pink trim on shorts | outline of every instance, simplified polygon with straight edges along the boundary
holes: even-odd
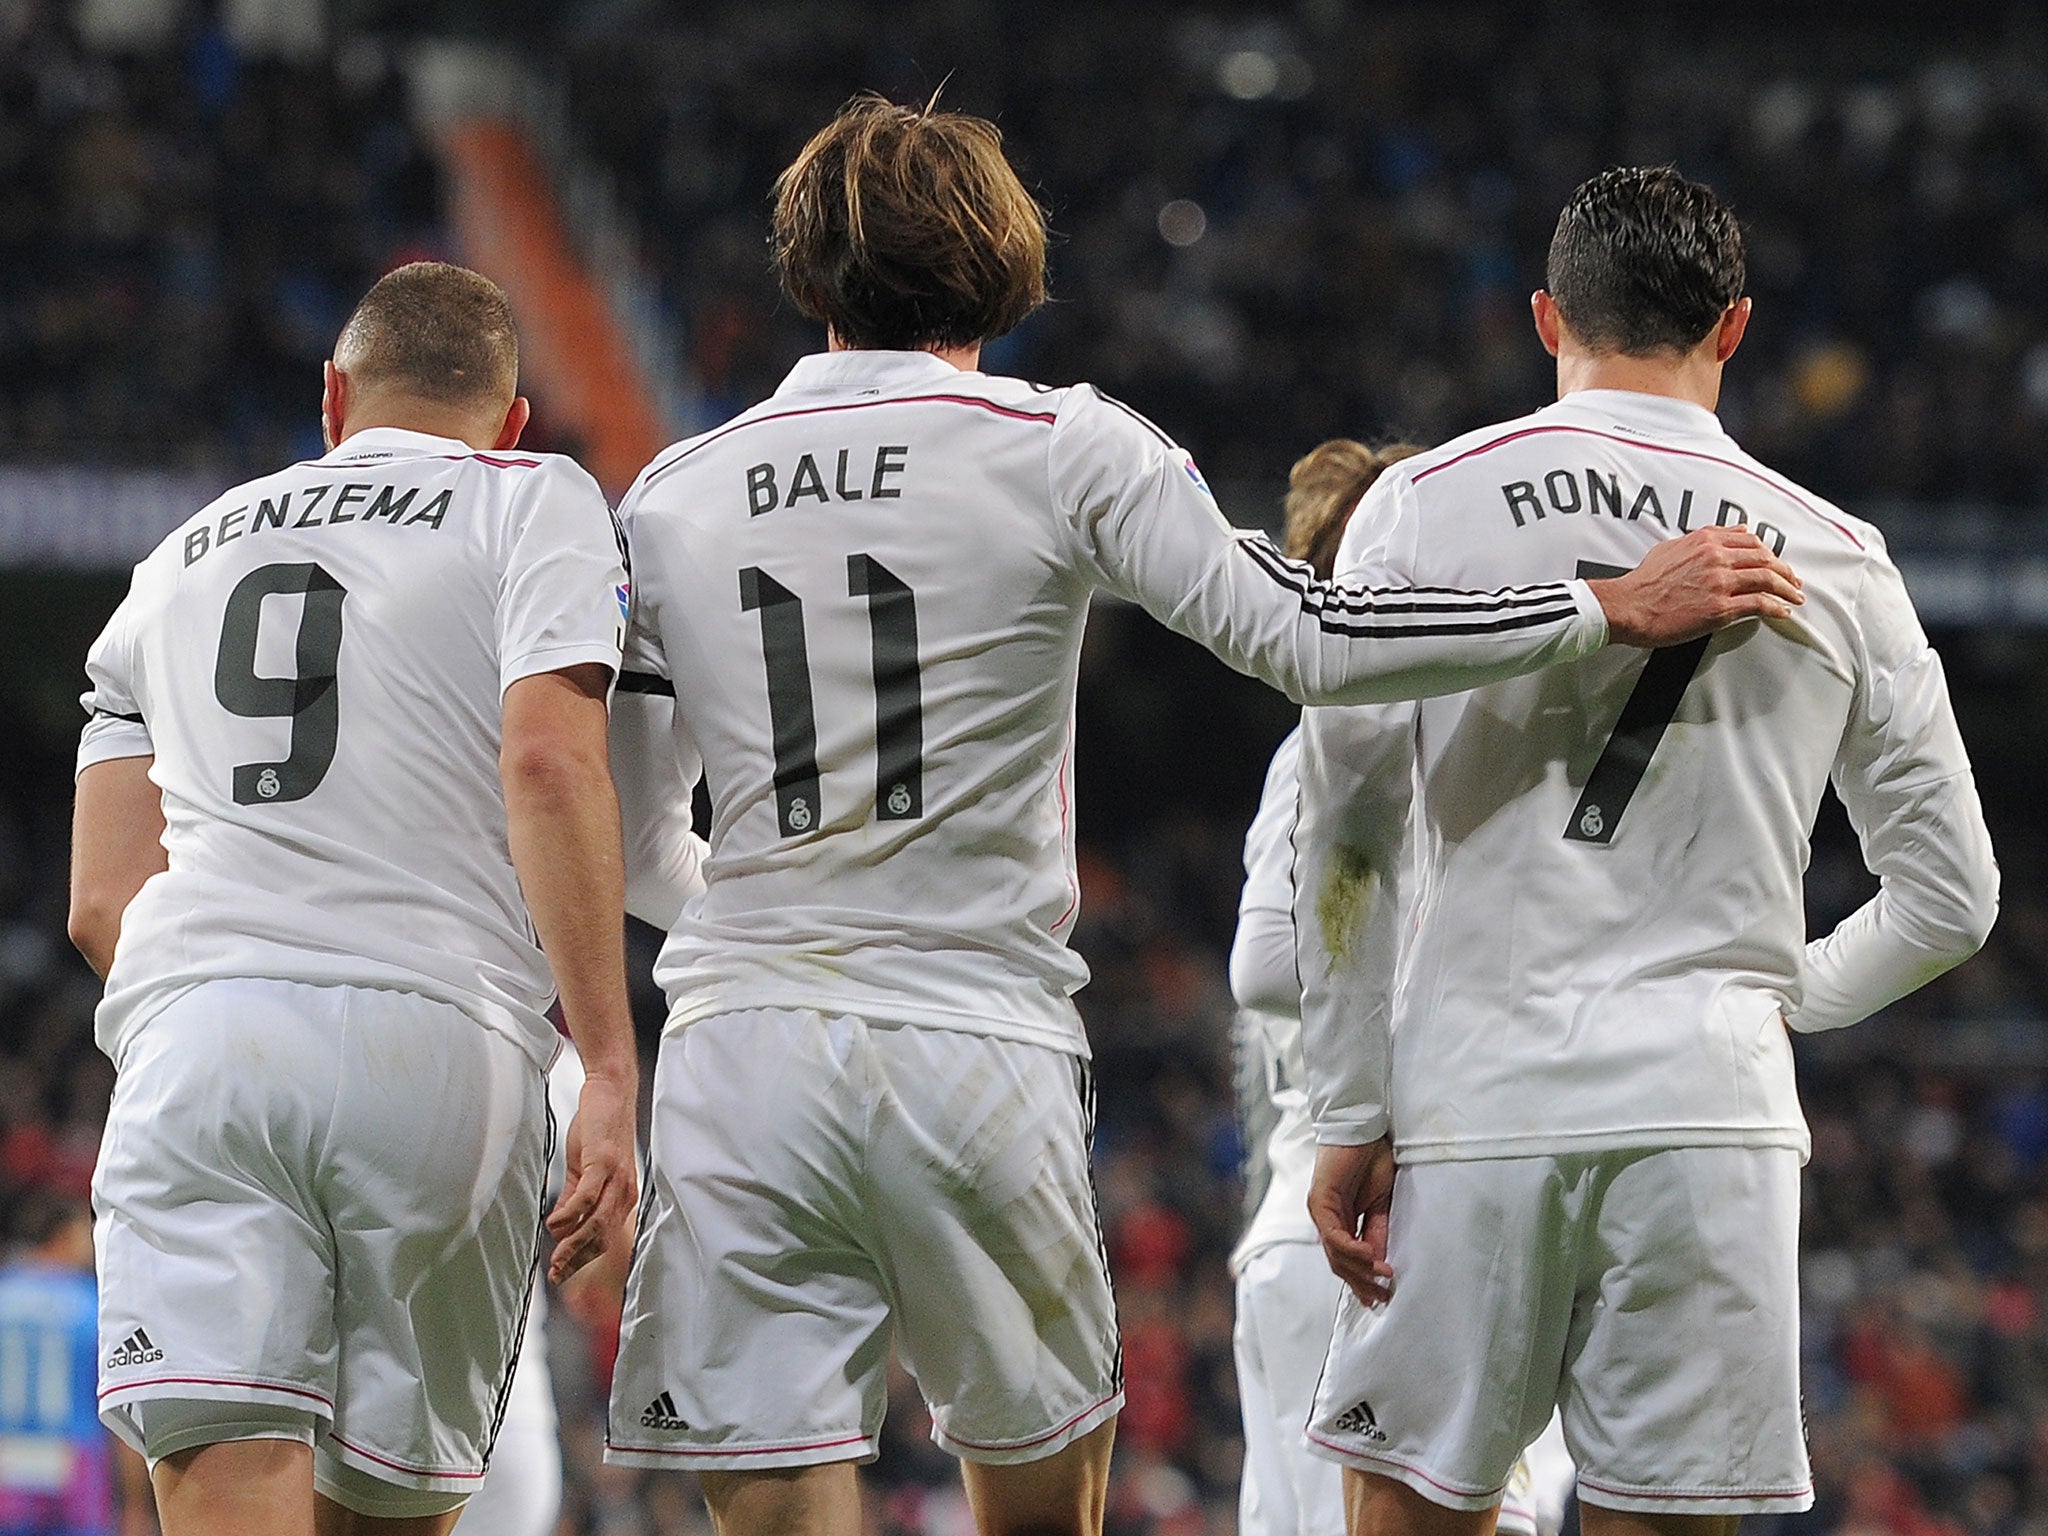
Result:
[[[1002,1442],[978,1442],[959,1435],[941,1426],[941,1431],[947,1440],[970,1449],[988,1451],[1010,1451],[1027,1449],[1053,1439],[1069,1430],[1084,1419],[1118,1400],[1123,1394],[1118,1390],[1077,1413],[1055,1428],[1037,1436],[1020,1441]]]
[[[636,1446],[617,1443],[606,1438],[606,1449],[632,1454],[692,1457],[725,1456],[730,1457],[797,1454],[869,1443],[870,1437],[865,1434],[852,1437],[806,1444],[771,1446],[739,1446],[700,1448],[673,1448]]]
[[[349,1441],[338,1433],[330,1432],[328,1438],[348,1451],[392,1470],[414,1476],[466,1480],[481,1480],[485,1475],[484,1471],[430,1469],[404,1464]]]
[[[294,1386],[247,1379],[214,1378],[193,1376],[164,1376],[123,1382],[100,1390],[97,1395],[100,1402],[118,1393],[141,1387],[161,1385],[209,1385],[275,1392],[307,1398],[332,1411],[333,1401],[319,1392]]]
[[[1421,1467],[1389,1455],[1361,1450],[1325,1439],[1305,1428],[1305,1439],[1348,1458],[1379,1462],[1419,1478],[1448,1495],[1459,1499],[1504,1502],[1506,1483],[1490,1491],[1459,1488],[1440,1481]]]
[[[1814,1493],[1811,1484],[1796,1489],[1761,1489],[1722,1491],[1678,1491],[1637,1489],[1604,1485],[1581,1475],[1577,1480],[1581,1487],[1623,1498],[1676,1502],[1712,1500],[1761,1499],[1795,1499],[1809,1497]]]

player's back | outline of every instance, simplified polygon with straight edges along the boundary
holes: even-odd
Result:
[[[740,1006],[833,1006],[901,1021],[976,1026],[1069,1046],[1079,1037],[1067,996],[1087,973],[1063,943],[1079,901],[1071,861],[1069,730],[1088,588],[1056,523],[1048,481],[1048,447],[1064,392],[958,371],[924,354],[842,353],[807,359],[780,393],[734,422],[655,461],[624,505],[642,604],[634,624],[658,636],[677,694],[677,720],[701,751],[713,810],[706,896],[678,923],[657,972],[687,1018]]]
[[[456,1002],[547,1058],[555,1037],[539,1015],[552,993],[511,866],[499,769],[502,688],[522,672],[616,658],[625,598],[602,495],[581,469],[555,455],[477,453],[458,441],[382,427],[355,434],[331,454],[236,488],[190,519],[138,568],[130,595],[94,653],[88,707],[117,732],[125,694],[147,737],[164,806],[169,871],[149,882],[126,917],[101,1023],[110,1050],[135,1002],[175,986],[223,974],[404,987]]]
[[[1382,483],[1380,509],[1410,501],[1385,557],[1420,584],[1484,586],[1633,567],[1652,541],[1715,522],[1745,521],[1802,576],[1806,600],[1793,621],[1742,625],[1700,642],[1651,654],[1617,648],[1557,669],[1419,706],[1420,787],[1413,940],[1404,958],[1394,1024],[1396,1124],[1406,1159],[1683,1141],[1805,1145],[1782,1017],[1797,1005],[1805,933],[1801,887],[1813,819],[1836,758],[1895,725],[1898,740],[1931,718],[1941,674],[1876,534],[1747,458],[1705,409],[1661,397],[1593,390],[1397,466]],[[1372,500],[1353,527],[1368,558],[1372,547]],[[1951,721],[1940,745],[1966,767]]]

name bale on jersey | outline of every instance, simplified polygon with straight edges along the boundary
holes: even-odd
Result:
[[[829,489],[817,455],[804,453],[781,474],[776,464],[765,462],[750,466],[746,472],[747,497],[752,517],[776,510],[794,508],[802,500],[813,499],[822,504],[835,500],[899,499],[902,490],[890,482],[890,477],[902,475],[907,467],[908,448],[904,445],[881,445],[874,449],[871,465],[855,463],[852,449],[828,450],[822,457],[834,460],[834,472]]]
[[[1538,480],[1517,480],[1499,486],[1515,528],[1527,528],[1551,515],[1568,516],[1582,514],[1632,521],[1647,517],[1682,534],[1707,524],[1706,505],[1717,502],[1711,519],[1715,525],[1751,526],[1748,511],[1730,500],[1709,495],[1696,500],[1696,492],[1690,487],[1661,490],[1650,481],[1630,488],[1618,474],[1587,467],[1580,470],[1560,468],[1549,471]],[[1786,534],[1773,523],[1759,520],[1751,532],[1780,556],[1786,549]],[[1667,497],[1676,514],[1667,516]]]
[[[273,529],[307,529],[347,523],[385,520],[389,526],[425,524],[429,529],[438,529],[452,500],[453,488],[443,488],[415,510],[413,504],[424,488],[352,481],[339,486],[316,483],[245,504],[189,529],[184,540],[184,564],[188,567],[223,545]]]

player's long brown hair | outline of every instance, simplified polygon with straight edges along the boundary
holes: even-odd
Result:
[[[897,349],[974,344],[1007,333],[1045,300],[1046,230],[1044,214],[1005,159],[997,127],[983,118],[936,109],[936,95],[922,107],[902,107],[874,94],[854,98],[809,141],[774,186],[773,246],[782,286],[800,313],[826,323],[848,347]]]
[[[1311,565],[1320,578],[1329,579],[1348,520],[1367,491],[1388,466],[1424,450],[1418,445],[1401,442],[1373,448],[1355,440],[1339,438],[1324,442],[1296,462],[1291,469],[1285,503],[1284,552]]]

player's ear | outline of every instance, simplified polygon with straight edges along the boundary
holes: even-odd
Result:
[[[516,446],[530,419],[531,409],[529,400],[523,396],[516,396],[508,409],[493,446],[494,450],[503,451]]]
[[[1531,296],[1532,313],[1536,330],[1545,349],[1553,357],[1558,355],[1560,345],[1561,321],[1556,301],[1546,290],[1538,289]]]
[[[1746,296],[1739,299],[1723,313],[1715,334],[1715,362],[1726,363],[1738,348],[1745,333],[1752,311],[1752,300]]]
[[[347,402],[348,379],[330,359],[323,364],[323,389],[321,407],[322,433],[324,444],[330,451],[341,442]]]

